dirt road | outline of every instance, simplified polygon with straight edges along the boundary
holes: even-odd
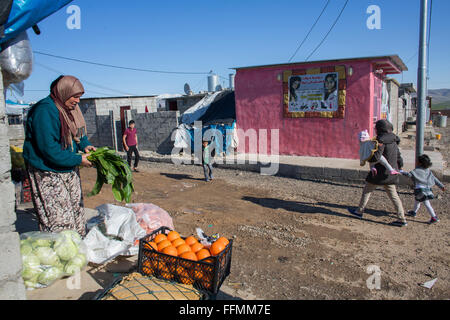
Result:
[[[377,191],[372,197],[367,215],[361,220],[351,217],[347,212],[347,207],[357,205],[363,186],[310,182],[229,170],[215,170],[215,180],[209,183],[202,181],[202,167],[149,163],[141,166],[141,172],[135,174],[135,192],[133,202],[153,203],[167,210],[173,218],[177,230],[184,235],[192,234],[199,226],[208,234],[219,233],[234,240],[231,274],[224,283],[242,297],[264,299],[450,299],[450,266],[449,197],[436,190],[441,197],[432,204],[442,220],[439,224],[430,226],[426,223],[429,219],[428,213],[422,208],[417,218],[409,219],[409,227],[399,228],[388,225],[394,218],[392,205],[382,191]],[[85,199],[86,206],[92,208],[105,203],[114,203],[110,186],[105,186],[98,196]],[[379,266],[381,290],[368,290],[367,280],[372,274],[367,274],[367,268],[371,265]],[[93,186],[96,174],[94,169],[82,169],[83,193],[88,193]],[[411,209],[413,199],[411,190],[403,189],[400,194],[406,210]],[[434,287],[430,290],[418,285],[438,277]]]

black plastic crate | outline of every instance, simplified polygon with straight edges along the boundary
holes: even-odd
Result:
[[[139,243],[138,270],[141,274],[167,280],[174,281],[185,284],[191,284],[196,288],[209,294],[216,295],[225,279],[230,274],[232,250],[232,240],[220,254],[216,256],[212,256],[199,261],[194,261],[168,255],[155,250],[148,244],[159,234],[163,234],[167,235],[172,230],[166,227],[162,227],[142,239]]]

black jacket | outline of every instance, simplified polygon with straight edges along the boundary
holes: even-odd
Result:
[[[403,161],[398,145],[401,139],[392,132],[392,126],[387,120],[381,120],[376,123],[377,135],[377,140],[380,144],[378,150],[369,161],[373,163],[379,161],[382,155],[384,156],[392,167],[397,170],[402,169],[403,165]],[[390,175],[389,170],[379,163],[374,166],[377,170],[377,175],[373,177],[370,172],[366,179],[367,182],[377,185],[384,185],[399,184],[399,175]]]

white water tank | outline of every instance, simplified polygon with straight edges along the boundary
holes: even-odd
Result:
[[[211,73],[208,77],[208,90],[209,92],[213,92],[217,91],[219,84],[219,80],[217,75],[213,73]]]
[[[234,90],[235,86],[235,74],[229,74],[229,88],[233,90]]]

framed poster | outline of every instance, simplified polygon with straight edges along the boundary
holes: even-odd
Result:
[[[313,69],[284,71],[284,111],[285,117],[294,118],[309,118],[313,117],[326,118],[343,118],[345,108],[346,80],[345,67],[340,66],[336,67],[329,67]]]

